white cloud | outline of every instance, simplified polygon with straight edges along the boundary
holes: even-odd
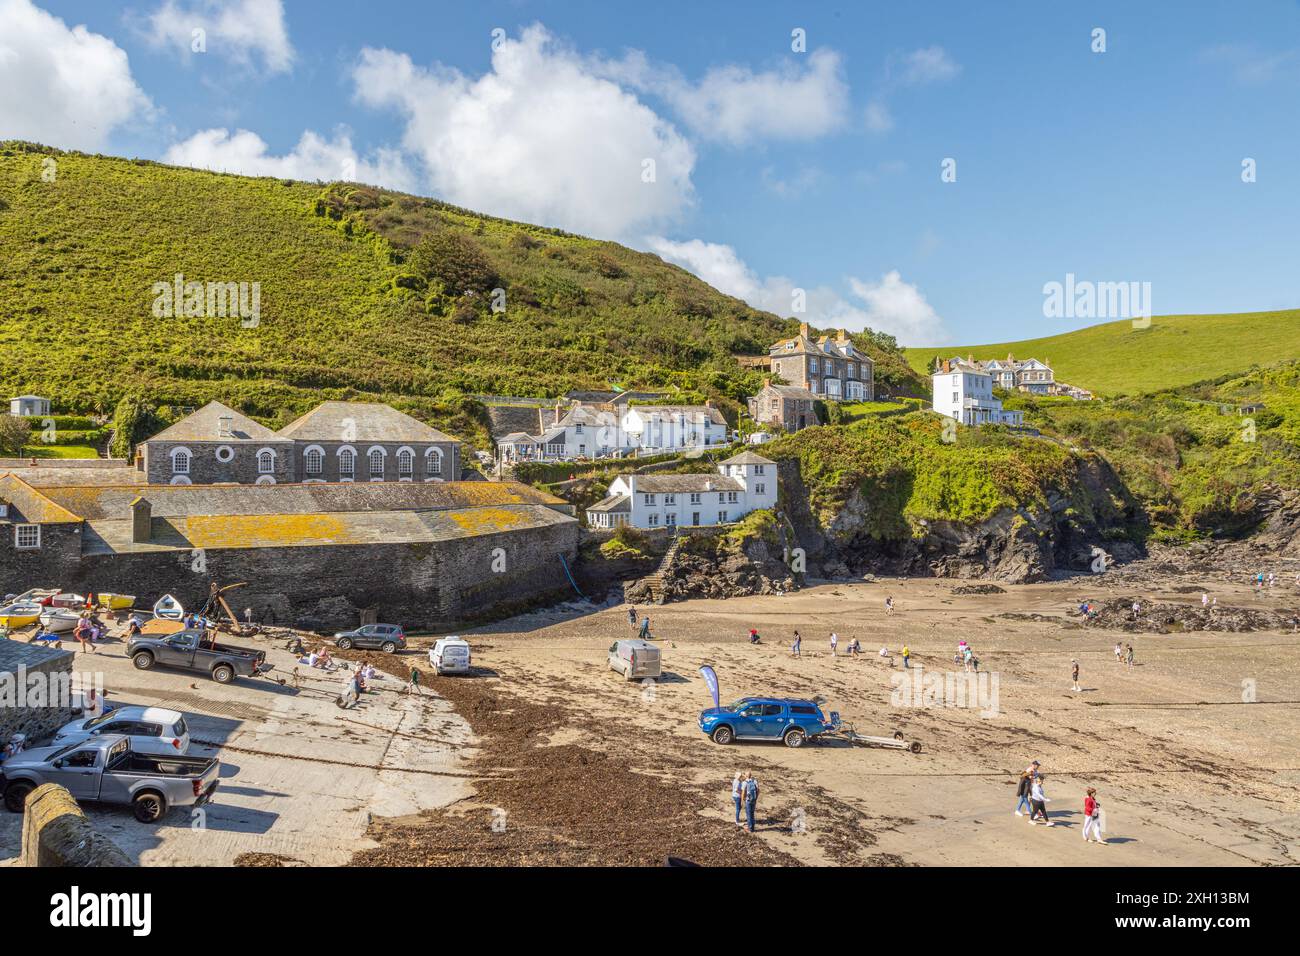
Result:
[[[890,79],[899,85],[908,86],[917,86],[951,79],[960,72],[960,66],[939,46],[932,46],[892,57],[887,69]]]
[[[867,129],[874,133],[884,133],[890,131],[894,124],[892,116],[886,103],[879,98],[869,103],[865,112],[865,118]]]
[[[102,148],[115,128],[152,111],[152,103],[134,81],[126,53],[108,38],[88,31],[85,26],[68,27],[65,22],[35,7],[29,0],[0,0],[0,134],[0,138],[28,139],[59,147],[92,151]]]
[[[893,334],[901,342],[909,343],[941,341],[946,337],[942,320],[917,287],[904,281],[897,270],[890,270],[875,284],[850,277],[849,284],[854,295],[865,303],[866,322],[870,327]]]
[[[281,156],[268,154],[268,145],[255,133],[245,130],[230,131],[222,127],[201,131],[168,149],[162,158],[165,163],[253,176],[268,176],[306,180],[348,180],[408,191],[416,189],[417,179],[406,166],[401,155],[394,150],[380,150],[368,159],[359,156],[345,131],[338,131],[332,140],[326,140],[312,131],[305,132],[291,152]]]
[[[193,54],[194,30],[205,30],[206,53],[224,68],[229,62],[250,69],[260,60],[260,68],[269,73],[288,72],[293,64],[295,53],[289,38],[281,0],[165,0],[149,18],[144,36],[156,47],[173,48],[187,58]]]
[[[1264,52],[1253,46],[1242,44],[1221,44],[1202,51],[1200,58],[1203,62],[1225,65],[1231,69],[1237,82],[1245,85],[1256,86],[1270,83],[1288,71],[1293,69],[1298,61],[1297,50],[1291,49],[1274,52]]]
[[[849,92],[838,52],[822,48],[804,58],[770,71],[756,72],[743,66],[731,65],[711,68],[697,84],[687,81],[676,67],[653,65],[639,52],[632,52],[619,61],[605,61],[594,64],[600,73],[662,98],[698,137],[738,146],[761,139],[804,140],[824,135],[842,126],[848,113]]]
[[[804,287],[805,311],[797,316],[792,310],[797,283],[785,276],[759,277],[737,254],[732,246],[699,240],[675,241],[656,236],[646,239],[646,245],[663,259],[681,265],[720,291],[743,300],[753,306],[787,318],[793,315],[821,328],[842,328],[852,332],[868,328],[893,335],[903,344],[945,340],[946,332],[942,321],[916,286],[904,282],[897,271],[889,271],[875,284],[851,277],[847,280],[851,294],[860,302],[856,304],[828,286]]]
[[[403,145],[423,162],[432,190],[442,198],[473,209],[615,239],[676,219],[693,201],[691,177],[696,155],[690,143],[666,120],[610,79],[596,74],[581,57],[561,46],[543,27],[534,24],[518,38],[507,38],[493,53],[491,71],[475,79],[440,64],[428,69],[415,65],[407,55],[384,49],[364,49],[353,73],[358,101],[371,106],[397,109],[406,119]],[[654,182],[644,181],[647,160],[654,161]]]

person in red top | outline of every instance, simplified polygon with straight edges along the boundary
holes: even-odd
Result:
[[[1086,792],[1084,803],[1084,819],[1082,835],[1085,842],[1090,842],[1090,832],[1095,836],[1095,842],[1107,845],[1101,834],[1100,815],[1100,805],[1096,798],[1096,789],[1089,787]]]

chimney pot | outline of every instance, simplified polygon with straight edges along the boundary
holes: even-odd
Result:
[[[132,543],[148,543],[151,539],[151,504],[142,496],[138,496],[130,503],[132,523]]]

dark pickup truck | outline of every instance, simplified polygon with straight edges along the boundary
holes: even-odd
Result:
[[[156,664],[207,673],[218,683],[228,684],[237,676],[255,676],[264,674],[274,667],[265,662],[265,652],[216,643],[205,631],[198,629],[187,629],[168,635],[137,635],[128,642],[127,652],[137,669],[147,670]]]

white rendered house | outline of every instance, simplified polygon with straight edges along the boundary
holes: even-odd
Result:
[[[991,374],[971,364],[960,361],[945,361],[940,369],[932,374],[932,409],[940,414],[967,425],[998,424],[1021,425],[1023,417],[1022,411],[1004,411],[1001,401],[993,396],[994,380]]]
[[[775,462],[747,450],[718,464],[717,474],[621,474],[611,483],[607,498],[587,510],[588,526],[599,529],[628,525],[642,529],[683,526],[710,526],[738,521],[752,511],[774,507],[777,499],[777,475]]]

